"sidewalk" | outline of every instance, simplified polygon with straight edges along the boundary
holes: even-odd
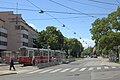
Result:
[[[16,71],[12,70],[10,72],[9,67],[9,65],[5,64],[0,64],[0,76],[8,75],[15,74],[16,74],[23,71],[31,71],[37,69],[37,68],[33,66],[29,66],[23,67],[23,66],[19,64],[15,65]]]
[[[101,65],[105,65],[112,66],[120,66],[120,64],[114,62],[110,62],[108,58],[101,58],[100,56],[101,61]]]
[[[17,74],[17,72],[15,71],[9,71],[9,65],[7,64],[0,64],[0,76],[13,74]]]

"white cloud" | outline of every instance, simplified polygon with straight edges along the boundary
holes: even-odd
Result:
[[[34,24],[30,23],[27,24],[32,27],[32,28],[36,30],[37,29]]]
[[[89,46],[93,47],[95,45],[94,41],[89,38],[85,38],[81,40],[80,38],[79,40],[82,44],[85,49]],[[84,39],[84,43],[83,41]],[[87,44],[86,45],[86,43],[87,43]]]

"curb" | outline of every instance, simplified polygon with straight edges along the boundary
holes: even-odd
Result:
[[[5,66],[10,66],[6,64],[3,65],[0,65],[0,67]]]
[[[17,74],[16,72],[14,73],[8,73],[0,74],[0,76],[8,75]]]

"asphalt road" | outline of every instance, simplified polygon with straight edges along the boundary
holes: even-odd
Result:
[[[118,66],[101,65],[102,61],[100,59],[96,58],[88,58],[78,61],[73,62],[68,64],[63,64],[59,65],[46,68],[33,70],[31,72],[30,70],[26,71],[24,69],[23,73],[22,71],[17,74],[11,75],[2,76],[1,75],[0,80],[120,80],[120,67]]]

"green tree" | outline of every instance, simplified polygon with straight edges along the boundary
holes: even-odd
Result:
[[[109,49],[114,49],[112,48],[116,45],[118,46],[120,43],[117,41],[119,41],[118,39],[119,35],[118,34],[120,33],[116,33],[120,31],[120,7],[118,7],[117,10],[111,13],[105,18],[99,19],[99,18],[94,21],[92,25],[92,29],[91,27],[90,31],[92,35],[92,39],[95,40],[97,48],[97,52],[102,53],[102,52],[107,53],[108,48]]]
[[[82,56],[87,55],[91,55],[93,50],[93,48],[92,47],[88,47],[88,48],[82,51],[81,55],[84,55]]]
[[[109,24],[109,20],[105,18],[99,19],[100,18],[96,19],[92,25],[92,29],[91,27],[90,31],[92,35],[92,39],[95,40],[97,46],[97,43],[99,40],[103,35],[107,35],[107,33],[112,32],[111,28]]]
[[[64,42],[65,40],[64,44],[64,48],[67,53],[67,55],[70,55],[73,57],[80,57],[81,52],[83,51],[83,47],[81,43],[81,42],[74,38],[65,38]],[[68,50],[70,53],[68,54]]]
[[[39,34],[37,38],[37,44],[39,48],[48,48],[49,45],[51,49],[55,50],[59,49],[57,50],[61,50],[63,48],[64,38],[64,37],[60,31],[61,30],[57,30],[57,28],[53,26],[49,26],[45,28],[47,29],[40,32],[39,33]]]
[[[120,31],[120,6],[119,8],[118,6],[117,11],[110,13],[107,18],[109,19],[109,23],[113,30],[117,31],[115,32]]]
[[[103,36],[99,41],[99,45],[100,49],[112,50],[114,46],[116,46],[120,45],[120,32],[114,32],[110,33],[106,35]]]

